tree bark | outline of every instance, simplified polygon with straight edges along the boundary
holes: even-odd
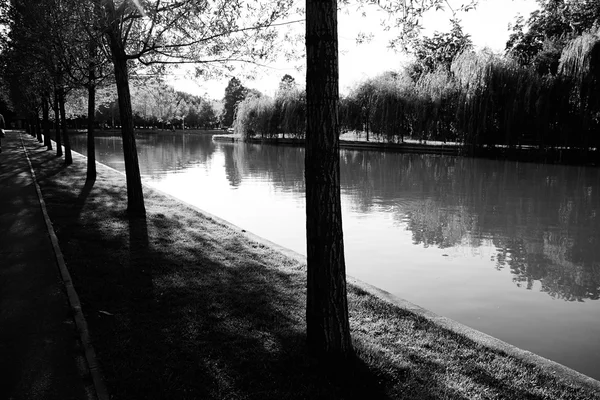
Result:
[[[337,0],[306,0],[307,98],[307,123],[305,159],[307,251],[307,339],[309,348],[317,355],[330,359],[350,359],[354,354],[351,342],[348,314],[340,191],[339,138],[339,124],[338,105],[339,99],[337,25]]]
[[[35,138],[36,137],[35,130],[34,118],[33,117],[28,120],[28,126],[27,133],[29,133],[29,135]]]
[[[88,89],[88,123],[87,146],[87,172],[86,179],[89,181],[95,181],[97,174],[96,168],[95,145],[94,136],[95,138],[95,102],[96,88],[93,82],[95,79],[93,70],[90,70],[90,83]]]
[[[52,144],[50,136],[49,117],[49,113],[48,94],[44,93],[42,100],[43,127],[44,143],[48,150],[52,150]]]
[[[57,156],[62,156],[63,154],[62,148],[62,144],[60,128],[60,120],[59,107],[58,94],[55,88],[54,104],[53,105],[55,117],[55,139],[57,147]]]
[[[65,151],[65,165],[71,165],[73,162],[71,148],[70,143],[66,121],[65,104],[65,92],[63,87],[58,88],[58,101],[60,110],[61,122],[61,126],[64,143]]]
[[[35,119],[36,127],[36,137],[39,143],[41,143],[43,142],[42,135],[41,122],[38,116],[37,115]]]
[[[109,37],[113,60],[118,97],[121,126],[126,177],[128,202],[127,212],[132,216],[145,216],[145,207],[135,138],[134,125],[130,94],[128,78],[127,58],[124,49],[120,40],[113,32]]]

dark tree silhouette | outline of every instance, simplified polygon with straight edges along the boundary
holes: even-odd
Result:
[[[235,112],[237,106],[246,96],[249,90],[241,84],[240,80],[233,76],[230,80],[225,90],[224,103],[224,111],[222,119],[222,124],[228,127],[232,125],[234,120]]]
[[[279,84],[279,91],[288,91],[292,90],[296,88],[296,83],[295,78],[288,74],[285,74],[282,78]]]
[[[306,0],[306,43],[307,65],[306,83],[307,93],[307,124],[305,165],[307,228],[307,339],[309,347],[316,354],[334,359],[347,359],[353,357],[348,315],[340,191],[338,103],[339,96],[337,22],[337,0]]]

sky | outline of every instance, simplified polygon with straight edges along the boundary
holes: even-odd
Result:
[[[397,70],[411,58],[406,55],[387,48],[389,42],[394,32],[383,32],[379,25],[381,14],[367,9],[367,18],[361,16],[361,12],[357,12],[356,6],[348,6],[338,14],[338,23],[340,90],[342,95],[346,94],[359,82],[390,70]],[[487,47],[495,51],[502,52],[509,35],[508,25],[514,21],[516,16],[521,15],[527,18],[537,7],[536,0],[480,0],[477,9],[458,15],[465,32],[471,35],[471,39],[477,48]],[[241,81],[244,86],[257,89],[265,94],[273,96],[283,75],[289,74],[302,84],[305,78],[304,71],[298,71],[291,63],[279,62],[260,72],[254,80]],[[175,89],[215,99],[222,99],[228,79],[210,81],[185,79],[181,73],[170,80]],[[431,12],[424,16],[422,34],[430,36],[436,31],[445,32],[449,30],[451,13],[447,12]],[[360,32],[373,33],[373,39],[367,44],[356,44],[356,38]]]

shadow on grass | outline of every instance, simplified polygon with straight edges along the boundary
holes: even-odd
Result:
[[[94,186],[86,185],[85,161],[78,160],[66,170],[46,160],[53,155],[37,152],[35,161],[47,171],[41,183],[65,258],[81,300],[108,387],[112,399],[353,399],[404,398],[408,399],[467,398],[447,376],[447,366],[410,349],[397,351],[403,362],[390,361],[387,353],[368,347],[369,335],[355,335],[359,357],[353,365],[326,365],[309,356],[305,343],[305,267],[170,199],[146,189],[147,219],[130,219],[125,215],[126,193],[123,176],[106,170],[100,171]],[[473,364],[465,361],[471,381],[503,392],[497,398],[536,398],[525,388],[511,387]],[[392,320],[407,312],[377,303],[378,318]],[[410,316],[416,324],[431,324]],[[354,290],[354,297],[362,295]]]
[[[123,187],[116,187],[101,181],[93,185],[85,182],[85,168],[70,167],[65,171],[63,166],[45,159],[54,155],[35,153],[36,164],[45,170],[41,183],[49,212],[57,231],[61,247],[79,293],[111,395],[115,398],[223,399],[228,398],[280,399],[293,398],[384,398],[370,369],[359,360],[355,364],[328,368],[306,354],[303,320],[303,285],[291,277],[290,273],[273,267],[271,260],[274,255],[269,249],[250,243],[242,236],[210,221],[190,210],[172,214],[180,205],[173,203],[164,205],[164,198],[147,194],[148,219],[126,218]],[[288,269],[301,273],[302,267],[276,255]]]

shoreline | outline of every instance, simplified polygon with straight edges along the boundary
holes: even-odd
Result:
[[[600,160],[593,160],[593,152],[576,149],[560,149],[550,148],[541,150],[532,146],[526,146],[510,148],[500,146],[492,147],[484,146],[478,149],[472,149],[457,143],[419,143],[415,141],[399,143],[393,143],[381,141],[369,141],[340,139],[340,149],[357,150],[385,151],[414,154],[425,154],[480,158],[504,161],[531,162],[566,165],[599,166]],[[262,138],[254,137],[245,140],[232,134],[213,134],[213,141],[218,142],[262,144],[293,146],[304,146],[304,139],[288,138]],[[600,155],[600,150],[595,152]]]
[[[576,383],[582,383],[589,386],[600,393],[600,381],[586,375],[564,365],[529,351],[510,344],[497,338],[463,324],[447,317],[442,316],[409,301],[354,277],[346,275],[348,286],[353,286],[395,306],[424,318],[441,327],[460,335],[464,335],[478,344],[495,350],[504,352],[525,362],[534,363],[553,374],[560,374]],[[306,263],[306,256],[255,234],[217,216],[201,209],[168,193],[144,184],[145,189],[154,191],[181,203],[190,208],[195,210],[220,224],[240,233],[252,241],[273,249],[301,263]],[[111,167],[105,166],[111,169],[125,177],[125,174]]]
[[[438,316],[428,311],[354,278],[348,277],[349,285],[349,291],[356,292],[364,291],[393,306],[429,321],[438,327],[463,336],[480,346],[490,349],[495,352],[505,353],[525,363],[534,365],[544,373],[550,376],[558,375],[564,380],[574,385],[586,388],[594,393],[600,392],[600,382],[564,366],[508,344],[492,337],[443,317]],[[191,210],[197,215],[222,227],[228,232],[233,232],[235,236],[243,237],[245,242],[257,244],[251,246],[282,254],[287,258],[294,260],[295,265],[301,266],[305,261],[303,256],[244,230],[216,216],[212,215],[170,195],[145,184],[144,188],[147,198],[163,198],[168,200],[158,200],[162,203],[168,203],[177,207],[182,205]],[[98,163],[99,181],[108,181],[112,185],[123,186],[124,174],[110,167]],[[85,172],[84,166],[86,157],[78,153],[73,152],[75,162],[81,164],[77,168]],[[62,185],[77,186],[77,181],[73,182],[74,178],[66,176]],[[153,215],[150,220],[154,219],[157,212],[156,207],[148,207],[149,215]],[[167,213],[161,208],[159,214]],[[114,171],[118,173],[118,178],[114,177]],[[194,222],[189,224],[197,224],[198,220]],[[57,199],[52,195],[50,199]],[[108,175],[113,175],[110,179]]]
[[[600,381],[586,375],[564,365],[529,351],[510,344],[497,338],[463,324],[447,317],[442,316],[409,301],[354,277],[346,275],[348,287],[353,286],[395,306],[417,315],[457,334],[465,336],[482,346],[506,353],[523,361],[536,364],[541,368],[546,370],[553,374],[560,374],[576,383],[581,383],[589,386],[600,393]],[[306,263],[306,256],[255,234],[215,215],[205,211],[164,191],[144,184],[145,189],[154,191],[183,204],[188,207],[230,229],[240,233],[252,241],[273,249],[301,263]],[[126,177],[124,173],[106,165],[106,167]]]
[[[452,156],[456,156],[460,155],[461,147],[455,144],[445,144],[439,145],[435,144],[403,143],[371,142],[340,139],[340,148],[355,150],[365,150],[392,151],[410,153],[433,154],[442,154]],[[286,138],[252,138],[244,140],[231,134],[214,134],[213,140],[219,142],[242,142],[254,144],[268,144],[277,145],[304,146],[304,139]]]

